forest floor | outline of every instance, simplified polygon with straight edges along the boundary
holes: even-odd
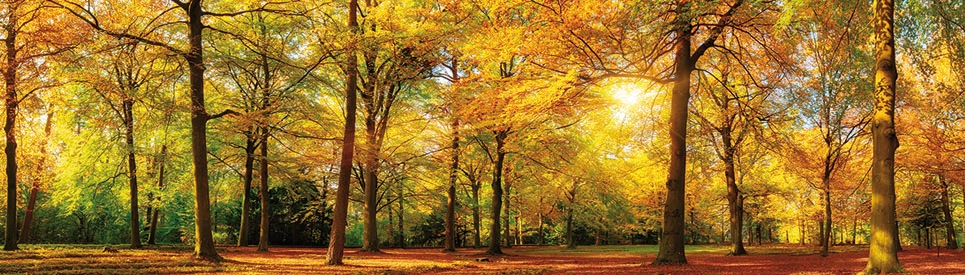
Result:
[[[863,269],[867,261],[867,246],[835,246],[827,259],[819,256],[817,246],[769,245],[748,247],[749,256],[727,256],[728,247],[711,245],[687,246],[688,266],[656,266],[648,264],[656,257],[657,247],[649,245],[625,246],[589,246],[567,249],[554,246],[519,246],[504,249],[506,256],[486,256],[483,249],[460,249],[454,253],[443,253],[439,248],[383,249],[383,253],[361,253],[354,249],[347,249],[344,266],[333,267],[324,265],[325,248],[272,247],[269,253],[256,252],[254,247],[219,247],[220,254],[228,260],[219,264],[192,260],[190,248],[165,246],[134,250],[118,247],[119,253],[105,253],[102,246],[53,245],[24,245],[24,250],[13,252],[0,252],[0,274],[301,274],[426,274],[556,274],[560,273],[581,274],[855,274]],[[926,249],[919,247],[907,247],[898,255],[902,266],[911,274],[965,274],[965,250]],[[477,261],[484,258],[489,261]]]

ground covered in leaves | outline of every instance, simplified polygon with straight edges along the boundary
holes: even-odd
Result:
[[[657,248],[653,246],[591,246],[568,249],[552,246],[537,247],[525,246],[505,249],[506,256],[486,256],[481,249],[461,249],[454,253],[442,253],[439,248],[384,249],[384,253],[359,253],[355,248],[347,251],[344,266],[332,267],[323,264],[325,248],[272,247],[269,253],[256,252],[254,247],[223,247],[219,249],[226,262],[214,263],[192,260],[190,247],[161,246],[135,250],[118,247],[118,253],[105,253],[102,246],[27,245],[17,252],[0,252],[0,274],[188,274],[205,273],[240,274],[328,274],[339,273],[415,274],[430,273],[459,274],[553,274],[562,273],[587,274],[853,274],[862,270],[867,260],[867,246],[840,246],[833,248],[830,256],[824,259],[818,255],[816,246],[749,246],[749,256],[727,256],[727,246],[688,246],[687,258],[690,264],[682,266],[656,266],[648,264],[655,258]],[[898,255],[900,262],[907,271],[913,274],[965,274],[965,251],[928,249],[917,247],[908,247]]]

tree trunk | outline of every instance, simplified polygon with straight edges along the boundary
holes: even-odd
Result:
[[[473,220],[474,240],[474,248],[480,248],[482,244],[481,241],[481,221],[479,205],[479,196],[480,184],[474,180],[471,184],[473,204],[472,209]]]
[[[947,245],[948,249],[957,249],[958,247],[953,219],[950,208],[950,201],[948,193],[948,185],[946,179],[940,175],[939,177],[942,188],[941,192],[942,200],[942,210],[945,216],[946,236]]]
[[[159,190],[163,190],[164,176],[164,168],[166,160],[167,149],[167,145],[163,144],[161,150],[161,152],[158,163],[158,178],[157,185]],[[153,214],[150,218],[150,228],[148,240],[148,244],[154,245],[156,240],[156,229],[160,210],[159,208],[154,210]],[[155,199],[160,199],[159,197],[155,197]]]
[[[899,145],[894,122],[896,83],[898,75],[895,58],[894,25],[894,0],[878,0],[874,2],[875,8],[874,24],[876,69],[874,98],[875,102],[871,125],[873,142],[871,236],[869,256],[869,261],[865,270],[866,273],[892,273],[901,271],[897,255],[898,248],[896,218],[896,200],[894,176],[895,152]]]
[[[500,233],[501,227],[500,222],[503,192],[502,187],[503,162],[506,154],[504,148],[506,139],[508,134],[506,130],[500,130],[496,132],[496,161],[494,165],[492,182],[491,187],[493,191],[492,200],[492,208],[491,215],[492,223],[490,229],[490,244],[487,253],[491,255],[503,255],[500,245]]]
[[[389,238],[390,236],[390,240],[395,240],[396,233],[394,232],[393,227],[395,225],[393,215],[393,213],[397,213],[396,212],[390,202],[386,207],[387,207],[388,219],[388,224],[389,226],[387,227],[388,233],[387,231]],[[396,247],[398,247],[397,244],[392,244]]]
[[[925,230],[925,240],[927,250],[932,248],[932,232],[930,227],[926,227]]]
[[[5,83],[5,94],[6,114],[4,128],[6,141],[5,145],[7,194],[7,206],[4,250],[9,251],[18,250],[17,205],[17,151],[16,127],[19,98],[17,87],[17,75],[19,67],[17,37],[19,30],[19,21],[17,9],[20,2],[7,2],[7,22],[5,27],[6,37],[4,41],[6,48],[6,65],[3,71]]]
[[[355,132],[358,84],[357,79],[357,61],[355,53],[355,40],[359,31],[357,18],[358,0],[350,0],[348,10],[348,26],[351,30],[353,39],[347,46],[346,63],[346,122],[344,126],[339,175],[333,221],[331,230],[329,247],[327,253],[326,265],[343,265],[343,258],[347,220],[347,210],[351,179],[355,141]]]
[[[30,230],[32,225],[34,210],[35,212],[37,196],[39,192],[39,188],[42,183],[40,179],[43,179],[46,172],[47,142],[41,142],[40,153],[40,157],[36,169],[36,176],[30,190],[30,193],[22,227],[20,231],[20,238],[19,243],[27,244],[30,240]],[[47,119],[45,123],[44,132],[45,140],[49,140],[51,135],[54,112],[50,110],[47,114]]]
[[[569,248],[575,248],[576,246],[574,242],[572,223],[573,217],[573,211],[572,206],[571,206],[567,208],[566,225],[565,233],[566,239],[566,247]]]
[[[459,156],[459,133],[458,131],[459,123],[458,119],[454,119],[452,124],[453,136],[451,146],[452,155],[450,165],[449,186],[447,192],[447,207],[445,227],[446,227],[445,236],[445,245],[444,252],[455,252],[455,226],[456,190]],[[459,77],[454,68],[453,77]],[[457,62],[453,62],[454,66]]]
[[[594,244],[595,246],[599,246],[602,245],[601,235],[602,229],[600,228],[596,228],[595,231],[595,240]]]
[[[195,242],[194,257],[211,261],[220,261],[224,259],[215,250],[212,234],[211,206],[209,191],[208,165],[206,142],[206,123],[209,118],[205,108],[204,85],[204,74],[205,68],[203,56],[202,33],[204,26],[202,19],[201,0],[191,0],[186,3],[187,8],[189,32],[188,38],[190,47],[189,52],[184,55],[189,67],[189,80],[191,104],[191,140],[193,171],[195,182]]]
[[[821,252],[821,257],[827,257],[829,252],[830,242],[831,244],[832,217],[830,195],[830,172],[826,170],[823,180],[823,187],[822,200],[824,204],[824,222],[822,223],[821,240],[822,247]]]
[[[134,101],[127,94],[122,101],[122,108],[125,132],[125,141],[127,148],[128,175],[129,179],[130,203],[130,226],[131,248],[141,248],[142,246],[140,239],[140,223],[138,205],[137,167],[136,163],[134,137],[133,107]]]
[[[684,219],[685,203],[686,146],[686,133],[688,118],[688,108],[690,96],[691,73],[694,69],[694,62],[691,58],[691,26],[688,18],[678,18],[678,27],[676,33],[676,42],[675,71],[670,116],[670,163],[666,185],[667,195],[664,207],[662,231],[663,235],[659,243],[659,251],[654,263],[681,264],[687,263],[684,250],[684,237],[685,223]],[[687,9],[681,6],[681,10]]]
[[[260,167],[259,171],[260,187],[259,185],[261,203],[260,214],[260,233],[257,251],[264,252],[268,252],[269,226],[269,220],[271,212],[269,202],[269,191],[268,150],[268,140],[270,136],[268,128],[267,126],[262,128],[262,134],[260,148],[261,154],[259,163]]]
[[[522,214],[520,209],[517,209],[517,214],[515,217],[515,226],[516,224],[515,233],[514,244],[517,245],[522,245],[523,243],[522,237],[521,235],[522,229],[521,216]]]
[[[856,243],[857,229],[857,216],[856,214],[854,220],[853,218],[852,231],[852,235],[851,244],[858,244]]]
[[[895,231],[894,241],[897,248],[895,249],[898,251],[902,251],[900,235],[899,226],[898,222],[896,219],[894,226],[894,233]]]
[[[364,179],[363,198],[364,205],[362,247],[359,251],[368,252],[379,252],[377,213],[378,201],[378,158],[379,150],[377,145],[375,123],[375,117],[369,116],[365,118],[366,134],[366,145],[363,175]]]
[[[404,195],[401,183],[399,188],[398,211],[398,236],[397,243],[400,248],[405,248],[406,246],[405,240],[404,223]]]
[[[511,185],[507,183],[505,186],[505,190],[506,194],[503,198],[503,208],[506,210],[502,216],[503,222],[503,235],[504,247],[510,248],[512,245],[512,238],[510,230],[511,225],[510,224],[512,212],[510,205],[510,198],[511,190],[510,192]]]
[[[237,245],[240,246],[246,246],[249,244],[250,220],[251,198],[251,192],[253,177],[254,162],[256,146],[255,131],[252,129],[246,132],[245,157],[242,196],[242,203],[240,227]]]
[[[743,208],[740,197],[740,191],[736,183],[736,170],[732,153],[734,149],[731,145],[730,131],[723,131],[722,137],[725,148],[725,157],[723,161],[725,164],[725,180],[727,187],[727,194],[730,218],[730,229],[732,246],[730,253],[735,256],[743,255],[747,254],[743,244],[742,228],[743,224]]]
[[[544,235],[543,230],[544,226],[544,222],[543,220],[544,218],[541,212],[537,212],[538,224],[538,246],[543,246],[545,243]]]

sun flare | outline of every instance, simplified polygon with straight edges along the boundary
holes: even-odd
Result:
[[[616,87],[612,95],[613,99],[625,106],[632,106],[637,104],[640,100],[641,90],[635,85],[626,84]]]
[[[652,100],[656,94],[653,86],[646,82],[624,82],[622,83],[615,83],[610,86],[610,96],[613,101],[623,108],[634,106],[641,104],[648,100]]]

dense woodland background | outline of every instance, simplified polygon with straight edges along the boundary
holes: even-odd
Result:
[[[676,23],[683,18],[692,24],[694,50],[703,52],[693,71],[686,142],[685,241],[690,244],[732,243],[735,237],[746,243],[865,244],[869,239],[872,95],[874,67],[871,1],[697,1],[529,1],[360,1],[357,36],[347,26],[347,1],[69,1],[16,0],[4,2],[0,17],[5,45],[3,64],[7,90],[7,128],[16,139],[16,210],[21,243],[188,244],[195,242],[195,180],[192,167],[190,69],[202,68],[207,114],[207,159],[212,240],[218,244],[328,246],[345,121],[346,55],[356,56],[358,87],[357,138],[348,213],[346,246],[444,246],[448,188],[454,182],[456,247],[492,244],[494,201],[499,204],[503,244],[655,244],[661,236],[669,159],[671,84],[675,62]],[[902,0],[896,3],[898,149],[895,169],[898,227],[902,244],[958,246],[965,232],[965,162],[963,158],[965,117],[965,4],[960,1]],[[191,46],[192,28],[203,24],[201,58]]]

